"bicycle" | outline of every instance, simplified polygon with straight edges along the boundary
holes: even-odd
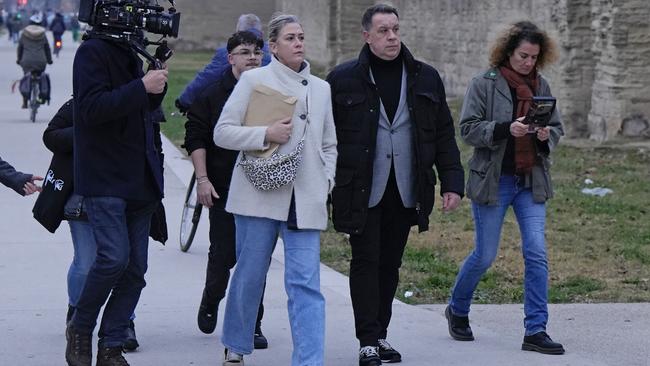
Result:
[[[42,103],[40,99],[40,75],[38,72],[32,71],[30,81],[30,90],[31,90],[29,99],[28,104],[30,111],[30,120],[35,123],[38,108]]]
[[[193,173],[187,189],[186,195],[182,212],[180,231],[179,239],[180,243],[180,248],[182,252],[187,252],[189,249],[192,243],[198,227],[203,206],[198,202],[198,198],[196,190],[196,184],[195,173]]]

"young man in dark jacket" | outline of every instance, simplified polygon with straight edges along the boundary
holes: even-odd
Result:
[[[379,4],[367,9],[362,19],[363,35],[366,43],[357,59],[338,66],[327,76],[332,88],[333,109],[338,142],[338,156],[335,187],[332,193],[333,221],[336,230],[349,233],[352,252],[350,271],[350,287],[355,319],[356,335],[360,343],[359,366],[375,366],[385,362],[401,362],[401,356],[386,340],[392,309],[392,302],[398,283],[401,260],[411,226],[417,225],[420,231],[427,230],[434,202],[436,178],[433,168],[434,163],[441,182],[442,211],[451,211],[457,207],[463,194],[464,175],[454,135],[454,126],[446,101],[442,81],[434,68],[414,59],[408,49],[400,42],[398,13],[394,7]]]
[[[160,105],[166,90],[167,70],[151,70],[144,74],[142,61],[128,44],[96,38],[92,31],[88,40],[82,43],[76,54],[73,67],[74,119],[74,192],[85,197],[84,202],[97,244],[97,257],[89,272],[72,319],[66,330],[67,339],[66,358],[70,366],[90,366],[92,361],[91,339],[100,309],[105,304],[99,333],[97,366],[128,365],[121,353],[130,319],[145,283],[144,277],[147,267],[148,236],[152,214],[158,206],[163,194],[163,177],[161,157],[154,144],[155,126],[148,114]]]
[[[239,152],[220,148],[213,143],[213,132],[222,110],[241,74],[246,71],[261,66],[263,41],[254,33],[241,30],[230,37],[227,43],[228,60],[230,67],[223,71],[217,81],[209,84],[203,89],[189,109],[186,126],[185,146],[194,164],[199,203],[210,209],[210,243],[206,280],[197,319],[200,330],[209,335],[216,328],[218,305],[225,295],[231,270],[236,263],[235,248],[235,228],[233,215],[225,211],[225,207],[232,174]],[[263,306],[260,302],[254,340],[255,349],[268,348],[268,343],[261,330],[261,321],[263,314]]]
[[[36,192],[40,191],[40,187],[36,184],[36,181],[43,181],[42,177],[24,173],[15,170],[14,167],[0,157],[0,183],[12,189],[17,193],[23,196],[30,195]]]

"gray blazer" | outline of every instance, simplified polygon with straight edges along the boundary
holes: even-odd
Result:
[[[402,73],[400,99],[392,125],[388,119],[383,104],[380,104],[380,115],[377,132],[376,149],[374,158],[372,184],[368,207],[373,207],[379,204],[384,194],[391,168],[394,166],[396,180],[401,199],[405,207],[412,208],[416,206],[416,181],[414,171],[414,157],[413,128],[406,100],[407,73],[405,68]],[[371,79],[374,83],[374,79],[371,72]]]
[[[511,93],[506,80],[495,67],[471,79],[469,86],[464,99],[460,117],[460,133],[463,140],[475,148],[472,157],[469,162],[469,176],[466,187],[468,197],[477,203],[493,205],[498,202],[498,187],[501,170],[501,166],[507,143],[507,139],[493,141],[493,134],[496,123],[507,123],[512,120],[513,104]],[[551,164],[549,154],[558,144],[560,137],[564,135],[559,108],[556,108],[549,124],[550,132],[547,151],[539,150],[538,155],[543,164],[534,166],[532,173],[532,186],[533,198],[535,202],[544,202],[553,196],[553,192],[549,169]],[[551,90],[546,80],[540,75],[539,85],[536,95],[545,96],[551,96]]]
[[[19,194],[24,195],[23,188],[26,182],[32,178],[32,175],[16,171],[10,164],[6,162],[0,157],[0,183],[10,188],[11,188]]]

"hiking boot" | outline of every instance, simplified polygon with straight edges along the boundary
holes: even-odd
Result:
[[[216,327],[217,323],[217,318],[218,304],[215,305],[209,304],[206,298],[205,292],[204,292],[199,309],[197,319],[197,323],[199,328],[203,333],[208,334],[213,333]]]
[[[445,310],[445,315],[448,321],[448,330],[451,337],[456,340],[461,341],[473,341],[474,337],[471,328],[469,324],[469,318],[466,316],[457,316],[451,313],[449,304]]]
[[[100,346],[98,350],[96,366],[130,366],[124,357],[123,358],[122,351],[123,353],[122,347],[102,347]]]
[[[92,345],[91,347],[92,334],[88,334],[82,333],[77,330],[70,323],[66,328],[66,338],[67,342],[66,347],[65,356],[68,366],[91,366],[92,362]]]
[[[394,363],[401,362],[401,354],[396,350],[384,339],[378,339],[378,350],[379,356],[383,364],[384,363]]]
[[[124,351],[135,351],[139,346],[139,344],[136,337],[135,329],[133,320],[130,320],[129,326],[126,330],[126,336],[123,345]]]
[[[225,348],[224,353],[224,359],[223,366],[244,366],[243,355],[233,352]]]
[[[261,325],[259,322],[256,326],[254,334],[254,349],[264,349],[268,348],[268,341],[266,337],[263,334],[261,330]]]
[[[359,353],[359,366],[379,366],[382,364],[382,360],[380,359],[378,351],[378,347],[372,346],[365,346],[360,348]]]
[[[559,355],[563,354],[566,352],[561,344],[553,341],[544,330],[533,335],[529,336],[525,336],[522,345],[522,350],[539,352],[544,354]]]

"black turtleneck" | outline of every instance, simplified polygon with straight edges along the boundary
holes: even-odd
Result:
[[[390,123],[393,122],[400,100],[401,84],[402,79],[403,61],[402,52],[393,60],[388,61],[381,59],[371,52],[369,61],[373,77],[378,88],[379,95]]]

